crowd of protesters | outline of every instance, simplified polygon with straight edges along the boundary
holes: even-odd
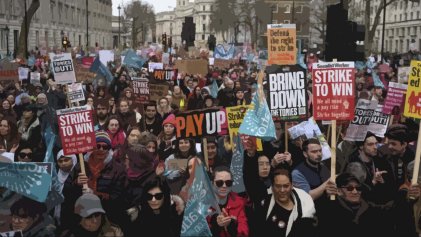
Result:
[[[207,160],[198,148],[196,139],[176,138],[176,115],[184,111],[249,104],[256,90],[257,66],[239,62],[227,68],[210,67],[207,75],[194,75],[180,71],[176,82],[171,82],[168,94],[156,100],[137,105],[128,69],[117,65],[109,69],[115,76],[112,82],[104,85],[85,84],[86,102],[94,112],[96,137],[96,148],[84,155],[85,174],[75,155],[65,156],[59,139],[54,146],[57,175],[64,201],[49,211],[47,205],[20,195],[4,188],[0,188],[0,232],[22,230],[24,237],[157,236],[180,236],[185,206],[188,200],[181,193],[186,189],[193,165],[205,163],[221,212],[207,217],[207,221],[213,236],[307,236],[418,236],[421,228],[421,214],[420,187],[410,183],[414,163],[417,122],[398,115],[382,139],[368,132],[363,142],[343,141],[345,126],[338,141],[338,164],[336,182],[331,180],[329,159],[322,161],[322,147],[317,139],[287,141],[289,149],[285,152],[285,132],[282,122],[275,121],[277,140],[263,143],[263,150],[259,152],[252,139],[244,141],[243,177],[246,191],[242,193],[232,192],[233,176],[231,169],[232,147],[228,136],[207,137],[207,150]],[[57,135],[56,110],[68,107],[65,87],[55,83],[53,76],[46,65],[36,65],[31,70],[41,72],[41,84],[18,83],[0,87],[0,150],[13,153],[15,162],[43,162],[46,150],[43,133],[49,125]],[[396,68],[391,67],[390,71],[381,75],[385,88],[374,85],[367,67],[357,72],[356,88],[358,97],[382,102],[387,94],[387,82],[397,80]],[[169,162],[174,159],[184,159],[187,165],[177,170],[169,169]],[[213,98],[210,87],[215,80],[218,86],[217,96]],[[150,62],[160,61],[159,53],[148,58]],[[138,76],[150,78],[144,71],[139,71]],[[327,128],[319,123],[323,132]]]

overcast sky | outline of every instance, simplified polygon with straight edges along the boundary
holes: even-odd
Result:
[[[172,10],[176,5],[176,0],[142,0],[142,2],[146,2],[151,4],[154,6],[155,12],[155,13],[165,11]],[[118,15],[118,10],[117,8],[119,4],[125,5],[131,2],[133,0],[112,0],[113,5],[112,7],[113,11],[113,15],[119,16]],[[171,8],[168,7],[170,6]]]

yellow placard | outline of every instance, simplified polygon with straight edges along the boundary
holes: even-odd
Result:
[[[296,64],[297,60],[296,35],[296,24],[272,24],[268,26],[267,34],[268,38],[268,65],[274,65],[272,64],[283,65],[291,65]]]
[[[405,103],[404,116],[409,117],[421,119],[421,61],[412,61],[411,60],[409,77],[407,90],[406,95]]]
[[[241,106],[227,107],[226,106],[226,111],[228,124],[228,128],[230,139],[231,147],[233,147],[233,138],[238,134],[239,128],[245,116],[247,110],[253,107],[251,106],[253,105],[239,105]],[[261,139],[257,138],[256,141],[257,151],[262,151],[263,149]]]

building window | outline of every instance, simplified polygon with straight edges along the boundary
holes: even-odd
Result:
[[[399,21],[402,21],[402,14],[400,14]]]
[[[284,20],[284,24],[289,24],[290,22],[290,20]]]
[[[40,43],[39,38],[39,31],[35,31],[36,35],[35,33],[36,37],[36,40],[35,38],[36,44],[37,46],[41,45],[38,43]]]
[[[301,24],[296,24],[296,32],[301,32],[302,31],[302,27]]]
[[[411,12],[410,15],[410,20],[413,20],[413,12]]]
[[[202,40],[205,40],[205,34],[202,34]]]
[[[210,5],[210,11],[213,11],[213,7],[214,6]]]
[[[285,9],[284,13],[291,13],[291,6],[288,4],[285,5]]]
[[[407,19],[407,13],[405,13],[404,16],[404,21],[408,20]]]
[[[302,13],[303,11],[303,6],[301,5],[297,7],[295,7],[296,13]]]
[[[206,30],[206,24],[203,24],[203,32],[207,31]]]
[[[207,20],[206,19],[206,16],[204,16],[206,15],[202,16],[203,21]]]
[[[421,18],[420,17],[420,11],[417,11],[417,19]]]
[[[278,24],[278,20],[272,20],[272,24]]]
[[[45,43],[46,45],[44,46],[48,47],[49,45],[49,36],[48,31],[45,31]]]
[[[205,11],[206,10],[206,6],[204,5],[203,7],[203,11]]]

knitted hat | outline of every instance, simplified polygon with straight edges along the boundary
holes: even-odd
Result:
[[[170,114],[163,122],[162,125],[164,126],[166,124],[173,124],[171,125],[176,126],[175,120],[175,116],[174,114]]]
[[[101,130],[95,133],[96,139],[96,143],[103,142],[110,146],[111,146],[111,140],[109,136],[105,131]]]

